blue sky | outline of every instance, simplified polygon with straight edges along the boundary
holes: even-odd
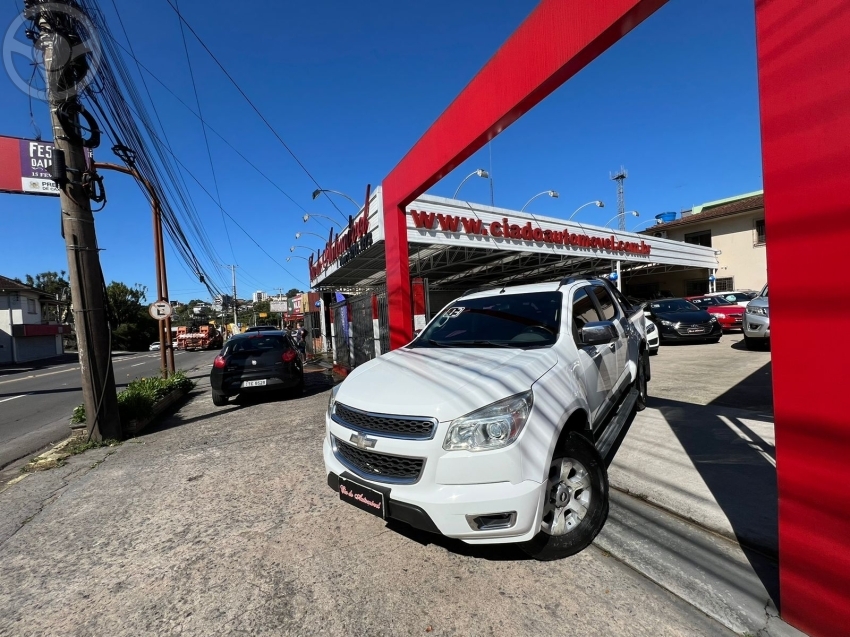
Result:
[[[603,199],[606,209],[585,208],[577,219],[604,225],[616,212],[616,191],[608,173],[627,167],[626,206],[641,213],[629,228],[657,214],[762,188],[753,3],[740,0],[673,0],[491,143],[495,205],[518,209],[534,194],[551,188],[560,192],[560,199],[539,198],[530,209],[541,214],[566,217],[587,200]],[[329,0],[288,4],[285,15],[248,13],[243,2],[182,0],[179,8],[319,182],[361,200],[367,183],[376,186],[537,3],[530,0],[432,0],[424,4],[374,0],[364,4]],[[256,290],[306,288],[306,261],[284,262],[298,230],[327,234],[319,224],[302,222],[302,212],[215,136],[209,136],[223,206],[291,275],[262,254],[251,240],[227,220],[232,253],[218,207],[187,177],[188,186],[221,263],[236,263],[240,298]],[[210,124],[266,172],[307,211],[333,216],[337,214],[326,200],[311,201],[314,186],[190,35],[189,46],[204,115]],[[150,209],[134,184],[125,176],[107,175],[109,205],[95,217],[106,279],[154,286]],[[59,234],[58,201],[52,198],[0,195],[4,247],[0,253],[0,272],[8,277],[66,268],[64,244]],[[144,64],[188,104],[195,103],[177,18],[164,0],[127,3],[117,2],[134,49]],[[175,154],[214,192],[200,122],[154,81],[146,77]],[[0,135],[33,137],[28,100],[3,73],[0,77]],[[190,276],[171,249],[167,256],[172,299],[204,298],[207,290]],[[450,197],[462,178],[476,168],[491,168],[486,146],[430,191]],[[488,204],[489,185],[475,178],[464,186],[463,198]],[[4,33],[20,6],[8,1],[0,6],[0,25]],[[126,46],[111,1],[100,0],[115,35]],[[37,125],[48,132],[46,104],[33,102]],[[214,278],[220,287],[229,286],[230,272],[218,268]],[[305,235],[297,243],[316,249],[321,239]],[[355,206],[340,198],[336,204],[348,215]],[[100,161],[113,159],[105,146],[95,154]]]

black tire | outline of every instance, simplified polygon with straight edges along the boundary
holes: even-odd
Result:
[[[650,356],[654,356],[658,354],[660,350],[660,347],[656,348],[648,351]]]
[[[721,338],[722,337],[718,337],[708,340],[707,342],[711,344],[716,344],[720,342]]]
[[[635,407],[636,411],[643,411],[646,407],[648,395],[649,362],[647,353],[642,351],[638,368],[638,376],[635,382],[635,386],[638,390],[638,398]]]
[[[303,373],[302,374],[299,383],[295,387],[288,390],[289,397],[294,398],[298,398],[303,396],[305,389],[305,383]]]
[[[212,396],[213,405],[218,406],[226,406],[228,403],[228,396],[214,392],[213,391]]]
[[[744,335],[744,341],[746,349],[751,350],[757,349],[756,348],[756,344],[754,343],[754,339],[752,339]]]
[[[569,436],[563,446],[555,451],[550,467],[549,481],[547,485],[546,504],[541,522],[541,529],[534,538],[519,545],[524,552],[536,560],[545,561],[561,559],[574,555],[589,546],[604,526],[608,513],[608,478],[604,463],[592,443],[580,434],[573,431]],[[561,509],[561,516],[557,515],[558,508],[554,506],[555,498],[569,497]],[[566,481],[558,479],[564,474],[564,461],[572,460],[571,470],[566,477]],[[546,530],[547,525],[551,529],[559,529],[560,534],[552,534]],[[585,512],[582,518],[577,516],[583,507]],[[570,485],[581,485],[581,488],[570,488]]]

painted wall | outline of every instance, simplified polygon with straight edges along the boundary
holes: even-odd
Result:
[[[760,290],[767,281],[767,269],[766,244],[757,244],[757,235],[755,227],[756,220],[764,220],[764,209],[752,212],[703,222],[669,230],[667,235],[669,239],[684,241],[685,235],[710,229],[712,234],[712,247],[723,251],[718,257],[720,266],[716,276],[720,278],[734,277],[734,289],[743,289]]]

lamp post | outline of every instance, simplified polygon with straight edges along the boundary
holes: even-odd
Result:
[[[552,190],[548,190],[537,194],[527,201],[525,205],[521,208],[520,212],[523,212],[528,205],[537,198],[546,195],[555,199],[559,198],[559,192]]]
[[[339,222],[325,215],[320,214],[316,213],[306,213],[302,218],[306,224],[310,219],[315,217],[324,219],[328,221],[333,225],[341,228]]]
[[[313,249],[309,247],[297,244],[290,246],[290,252],[294,252],[298,248],[305,249],[311,252],[312,254],[313,250]]]
[[[286,262],[290,262],[292,258],[296,258],[304,260],[308,262],[309,262],[309,259],[302,257],[298,255],[293,255],[291,256],[286,258]]]
[[[591,205],[595,205],[600,208],[604,208],[604,203],[600,200],[595,200],[584,204],[575,210],[572,214],[568,219],[568,221],[572,219],[580,210],[586,207]]]
[[[304,235],[309,235],[314,236],[319,238],[323,241],[327,241],[327,238],[322,236],[315,233],[304,231],[306,232],[297,232],[295,235],[295,239],[299,239]]]
[[[639,212],[635,211],[627,211],[623,214],[628,215],[630,214],[635,217],[639,217]],[[604,227],[606,227],[607,228],[610,223],[619,218],[619,212],[618,214],[607,222]]]
[[[487,179],[489,178],[489,174],[486,170],[482,169],[478,169],[466,176],[462,181],[456,190],[453,197],[456,199],[462,187],[471,177],[476,176]]]
[[[315,200],[322,194],[332,193],[342,197],[348,200],[353,204],[354,204],[358,211],[358,213],[362,206],[356,202],[353,198],[344,193],[338,191],[327,189],[318,189],[312,192],[312,199]]]
[[[631,230],[630,231],[630,232],[634,232],[639,228],[644,225],[653,224],[657,224],[658,220],[654,218],[653,218],[646,221],[640,223]]]

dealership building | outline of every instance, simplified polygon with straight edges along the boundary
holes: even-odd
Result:
[[[434,313],[469,289],[549,281],[571,276],[586,275],[611,277],[627,294],[632,282],[673,275],[685,280],[700,279],[708,286],[710,278],[720,267],[716,248],[650,235],[633,233],[464,201],[424,195],[406,207],[407,260],[398,262],[397,252],[387,248],[382,190],[378,188],[371,195],[368,208],[350,221],[349,226],[309,260],[311,287],[326,294],[330,310],[331,341],[336,363],[346,367],[354,367],[390,349],[390,311],[386,286],[388,273],[405,266],[410,272],[412,332],[422,329]]]
[[[625,287],[626,293],[643,299],[664,293],[679,297],[708,293],[711,274],[716,278],[713,282],[715,291],[760,290],[767,281],[766,237],[763,192],[759,191],[720,200],[708,202],[681,213],[681,217],[665,223],[660,223],[642,232],[645,235],[708,247],[717,251],[718,264],[716,270],[710,273],[691,270],[675,270],[634,275]]]

